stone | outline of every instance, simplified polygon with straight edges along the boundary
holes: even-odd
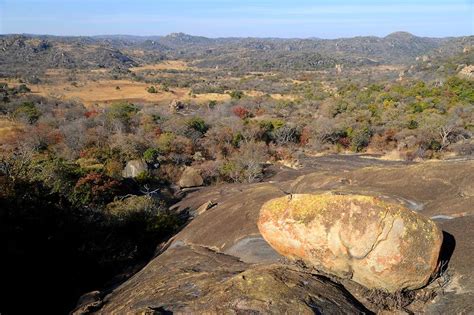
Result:
[[[199,171],[191,167],[186,167],[178,183],[178,185],[182,188],[188,188],[202,186],[204,182],[203,179],[200,174]]]
[[[196,215],[200,215],[206,211],[217,205],[217,203],[211,200],[203,204],[197,209],[196,210]]]
[[[182,102],[175,99],[169,104],[169,108],[171,112],[177,112],[183,109],[184,109],[185,105]]]
[[[399,204],[388,202],[376,197],[360,195],[310,194],[296,194],[270,200],[262,206],[258,223],[259,230],[266,241],[280,254],[293,260],[300,260],[317,269],[339,277],[352,280],[370,289],[381,289],[392,293],[405,289],[417,289],[426,285],[437,270],[439,254],[443,239],[443,234],[433,221],[410,210]]]
[[[199,314],[358,314],[371,313],[343,288],[324,277],[316,276],[310,277],[304,272],[276,264],[254,265],[245,263],[235,257],[217,252],[205,247],[175,243],[126,282],[120,285],[104,298],[101,309],[96,314],[153,314],[158,313]]]
[[[148,167],[146,163],[144,161],[140,160],[132,160],[127,162],[126,166],[122,172],[122,177],[127,178],[136,178],[140,174],[148,171]]]

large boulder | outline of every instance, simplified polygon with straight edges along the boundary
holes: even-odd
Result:
[[[443,238],[442,232],[434,222],[398,204],[387,202],[375,197],[358,195],[342,195],[324,194],[320,195],[298,194],[274,199],[267,202],[262,206],[258,223],[259,229],[265,240],[279,253],[291,259],[303,261],[316,268],[339,277],[351,279],[365,287],[395,292],[404,289],[416,289],[426,285],[438,266],[438,259]]]
[[[122,172],[122,176],[125,178],[135,178],[139,176],[141,174],[148,171],[148,167],[146,163],[144,161],[140,160],[132,160],[127,162],[126,166]]]
[[[179,180],[178,185],[182,188],[186,188],[202,186],[203,184],[203,179],[200,174],[199,171],[191,167],[186,167],[184,171]]]

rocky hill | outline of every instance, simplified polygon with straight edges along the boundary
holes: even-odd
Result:
[[[349,66],[412,63],[417,56],[426,55],[449,56],[456,54],[473,45],[474,37],[446,38],[431,38],[419,37],[398,31],[383,38],[369,36],[337,39],[286,39],[264,38],[218,38],[214,39],[177,33],[162,37],[158,36],[145,37],[127,36],[66,37],[18,35],[0,35],[0,64],[2,71],[1,75],[16,75],[35,69],[39,72],[49,68],[73,68],[78,69],[119,67],[126,68],[166,58],[175,59],[186,59],[196,66],[247,71],[276,70],[310,70],[331,68],[338,64]]]
[[[1,75],[5,76],[9,74],[13,76],[16,72],[27,71],[40,71],[41,69],[56,68],[78,69],[97,68],[128,67],[137,65],[138,63],[118,49],[104,43],[99,43],[89,38],[76,38],[72,39],[64,38],[37,38],[25,36],[4,36],[0,38],[0,49],[2,53],[0,56]]]

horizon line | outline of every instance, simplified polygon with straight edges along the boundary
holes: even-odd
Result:
[[[119,33],[88,35],[61,35],[42,33],[0,33],[0,36],[37,36],[60,37],[78,37],[76,38],[85,37],[117,37],[121,36],[126,37],[138,37],[142,38],[153,37],[167,37],[172,35],[179,34],[195,37],[203,37],[209,39],[318,39],[325,40],[344,39],[362,37],[366,37],[385,38],[394,34],[407,34],[414,37],[423,38],[443,39],[444,38],[469,37],[474,36],[474,34],[464,35],[438,36],[420,36],[407,31],[396,31],[388,33],[384,36],[370,35],[366,34],[362,35],[335,37],[320,37],[316,36],[304,37],[289,37],[267,36],[222,36],[216,37],[192,34],[179,31],[161,35],[156,34],[152,35],[140,35]]]

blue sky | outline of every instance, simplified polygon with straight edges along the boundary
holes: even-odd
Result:
[[[123,34],[138,35],[162,35],[174,32],[180,32],[211,37],[244,36],[267,37],[313,37],[330,38],[369,35],[383,36],[395,31],[407,31],[420,36],[431,36],[435,37],[469,35],[474,35],[474,0],[448,0],[376,1],[372,0],[354,1],[344,0],[324,1],[296,0],[281,1],[259,0],[255,1],[241,0],[137,0],[130,1],[115,0],[0,0],[0,33],[31,33],[38,34],[71,35]]]

